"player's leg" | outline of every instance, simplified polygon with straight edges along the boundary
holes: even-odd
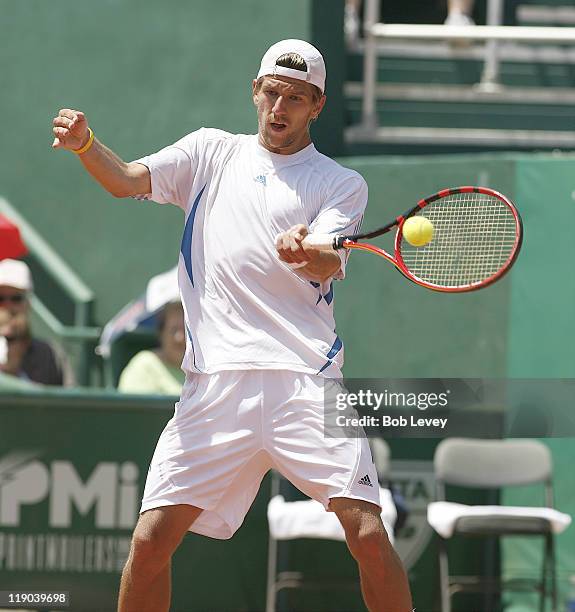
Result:
[[[175,412],[159,438],[146,479],[140,518],[134,532],[131,552],[123,575],[119,603],[119,612],[163,612],[168,610],[170,595],[170,558],[187,530],[216,538],[230,538],[241,524],[257,493],[261,480],[271,465],[261,441],[261,373],[237,371],[195,376],[186,382],[181,400],[176,405]]]
[[[133,534],[130,553],[122,574],[118,604],[118,612],[167,612],[170,604],[171,578],[170,573],[171,558],[186,532],[202,510],[191,505],[173,505],[149,510],[141,514]]]
[[[349,548],[359,564],[363,592],[369,609],[378,612],[411,612],[409,587],[400,561],[391,546],[381,521],[380,496],[378,477],[367,439],[359,428],[349,432],[333,427],[333,415],[339,412],[333,400],[341,389],[336,382],[293,372],[274,373],[274,388],[278,390],[277,404],[272,414],[273,427],[271,431],[270,448],[277,469],[299,489],[337,514],[346,534]],[[285,397],[289,398],[289,406],[286,405]]]
[[[412,605],[407,578],[401,562],[390,542],[381,520],[380,508],[374,504],[361,500],[339,497],[330,499],[330,507],[336,514],[344,529],[348,548],[358,564],[360,576],[362,593],[367,607],[371,612],[411,612]]]

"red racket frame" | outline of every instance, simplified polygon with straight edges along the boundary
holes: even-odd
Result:
[[[395,221],[381,230],[357,236],[357,239],[382,235],[397,226],[393,256],[381,248],[371,244],[356,241],[354,236],[342,239],[341,246],[347,249],[357,249],[367,251],[383,257],[394,265],[409,279],[419,285],[435,291],[453,293],[473,291],[487,286],[502,278],[514,263],[521,248],[523,233],[521,217],[512,201],[502,194],[490,188],[471,186],[463,186],[455,188],[445,189],[419,201],[414,207],[402,215],[398,216]],[[439,199],[459,193],[478,193],[494,197],[506,204],[514,216],[516,225],[516,236],[514,245],[509,257],[503,266],[493,275],[481,281],[456,287],[448,287],[427,282],[419,278],[410,272],[406,266],[401,255],[402,226],[406,219],[412,216],[427,205]]]

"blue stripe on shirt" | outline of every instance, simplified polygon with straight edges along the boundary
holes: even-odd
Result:
[[[194,284],[192,266],[192,240],[195,217],[197,208],[207,184],[206,184],[199,193],[194,202],[192,208],[185,225],[181,246],[181,252],[184,259],[185,268],[190,279],[193,288]]]
[[[327,361],[318,372],[318,374],[322,372],[333,363],[333,359],[341,349],[343,345],[341,339],[337,336],[330,350],[327,355]]]

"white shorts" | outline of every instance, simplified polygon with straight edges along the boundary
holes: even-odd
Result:
[[[324,385],[330,382],[322,377],[284,370],[252,370],[247,371],[226,371],[208,375],[194,374],[186,380],[180,401],[176,403],[174,415],[161,434],[150,465],[140,512],[159,507],[180,504],[187,504],[204,509],[188,531],[220,539],[229,539],[241,525],[257,493],[264,475],[271,469],[276,469],[306,495],[322,503],[327,511],[331,497],[353,498],[380,505],[378,479],[366,437],[332,438],[324,437]]]

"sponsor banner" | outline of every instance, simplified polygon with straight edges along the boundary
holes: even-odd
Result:
[[[0,455],[0,571],[89,572],[121,572],[129,551],[130,534],[137,520],[140,494],[139,467],[132,461],[119,462],[103,461],[95,462],[90,472],[84,478],[79,474],[73,461],[66,460],[42,461],[42,450],[16,450]],[[26,532],[33,526],[37,527],[33,532]]]
[[[394,545],[407,570],[411,569],[420,558],[433,536],[433,531],[427,520],[427,505],[434,500],[434,494],[435,482],[432,461],[413,460],[395,460],[391,462],[390,476],[390,485],[402,496],[409,510],[406,522],[396,535]]]
[[[130,536],[123,537],[104,535],[75,535],[51,532],[39,533],[14,533],[2,531],[0,535],[0,571],[5,572],[38,571],[43,572],[108,573],[121,573],[129,552],[130,544]]]

